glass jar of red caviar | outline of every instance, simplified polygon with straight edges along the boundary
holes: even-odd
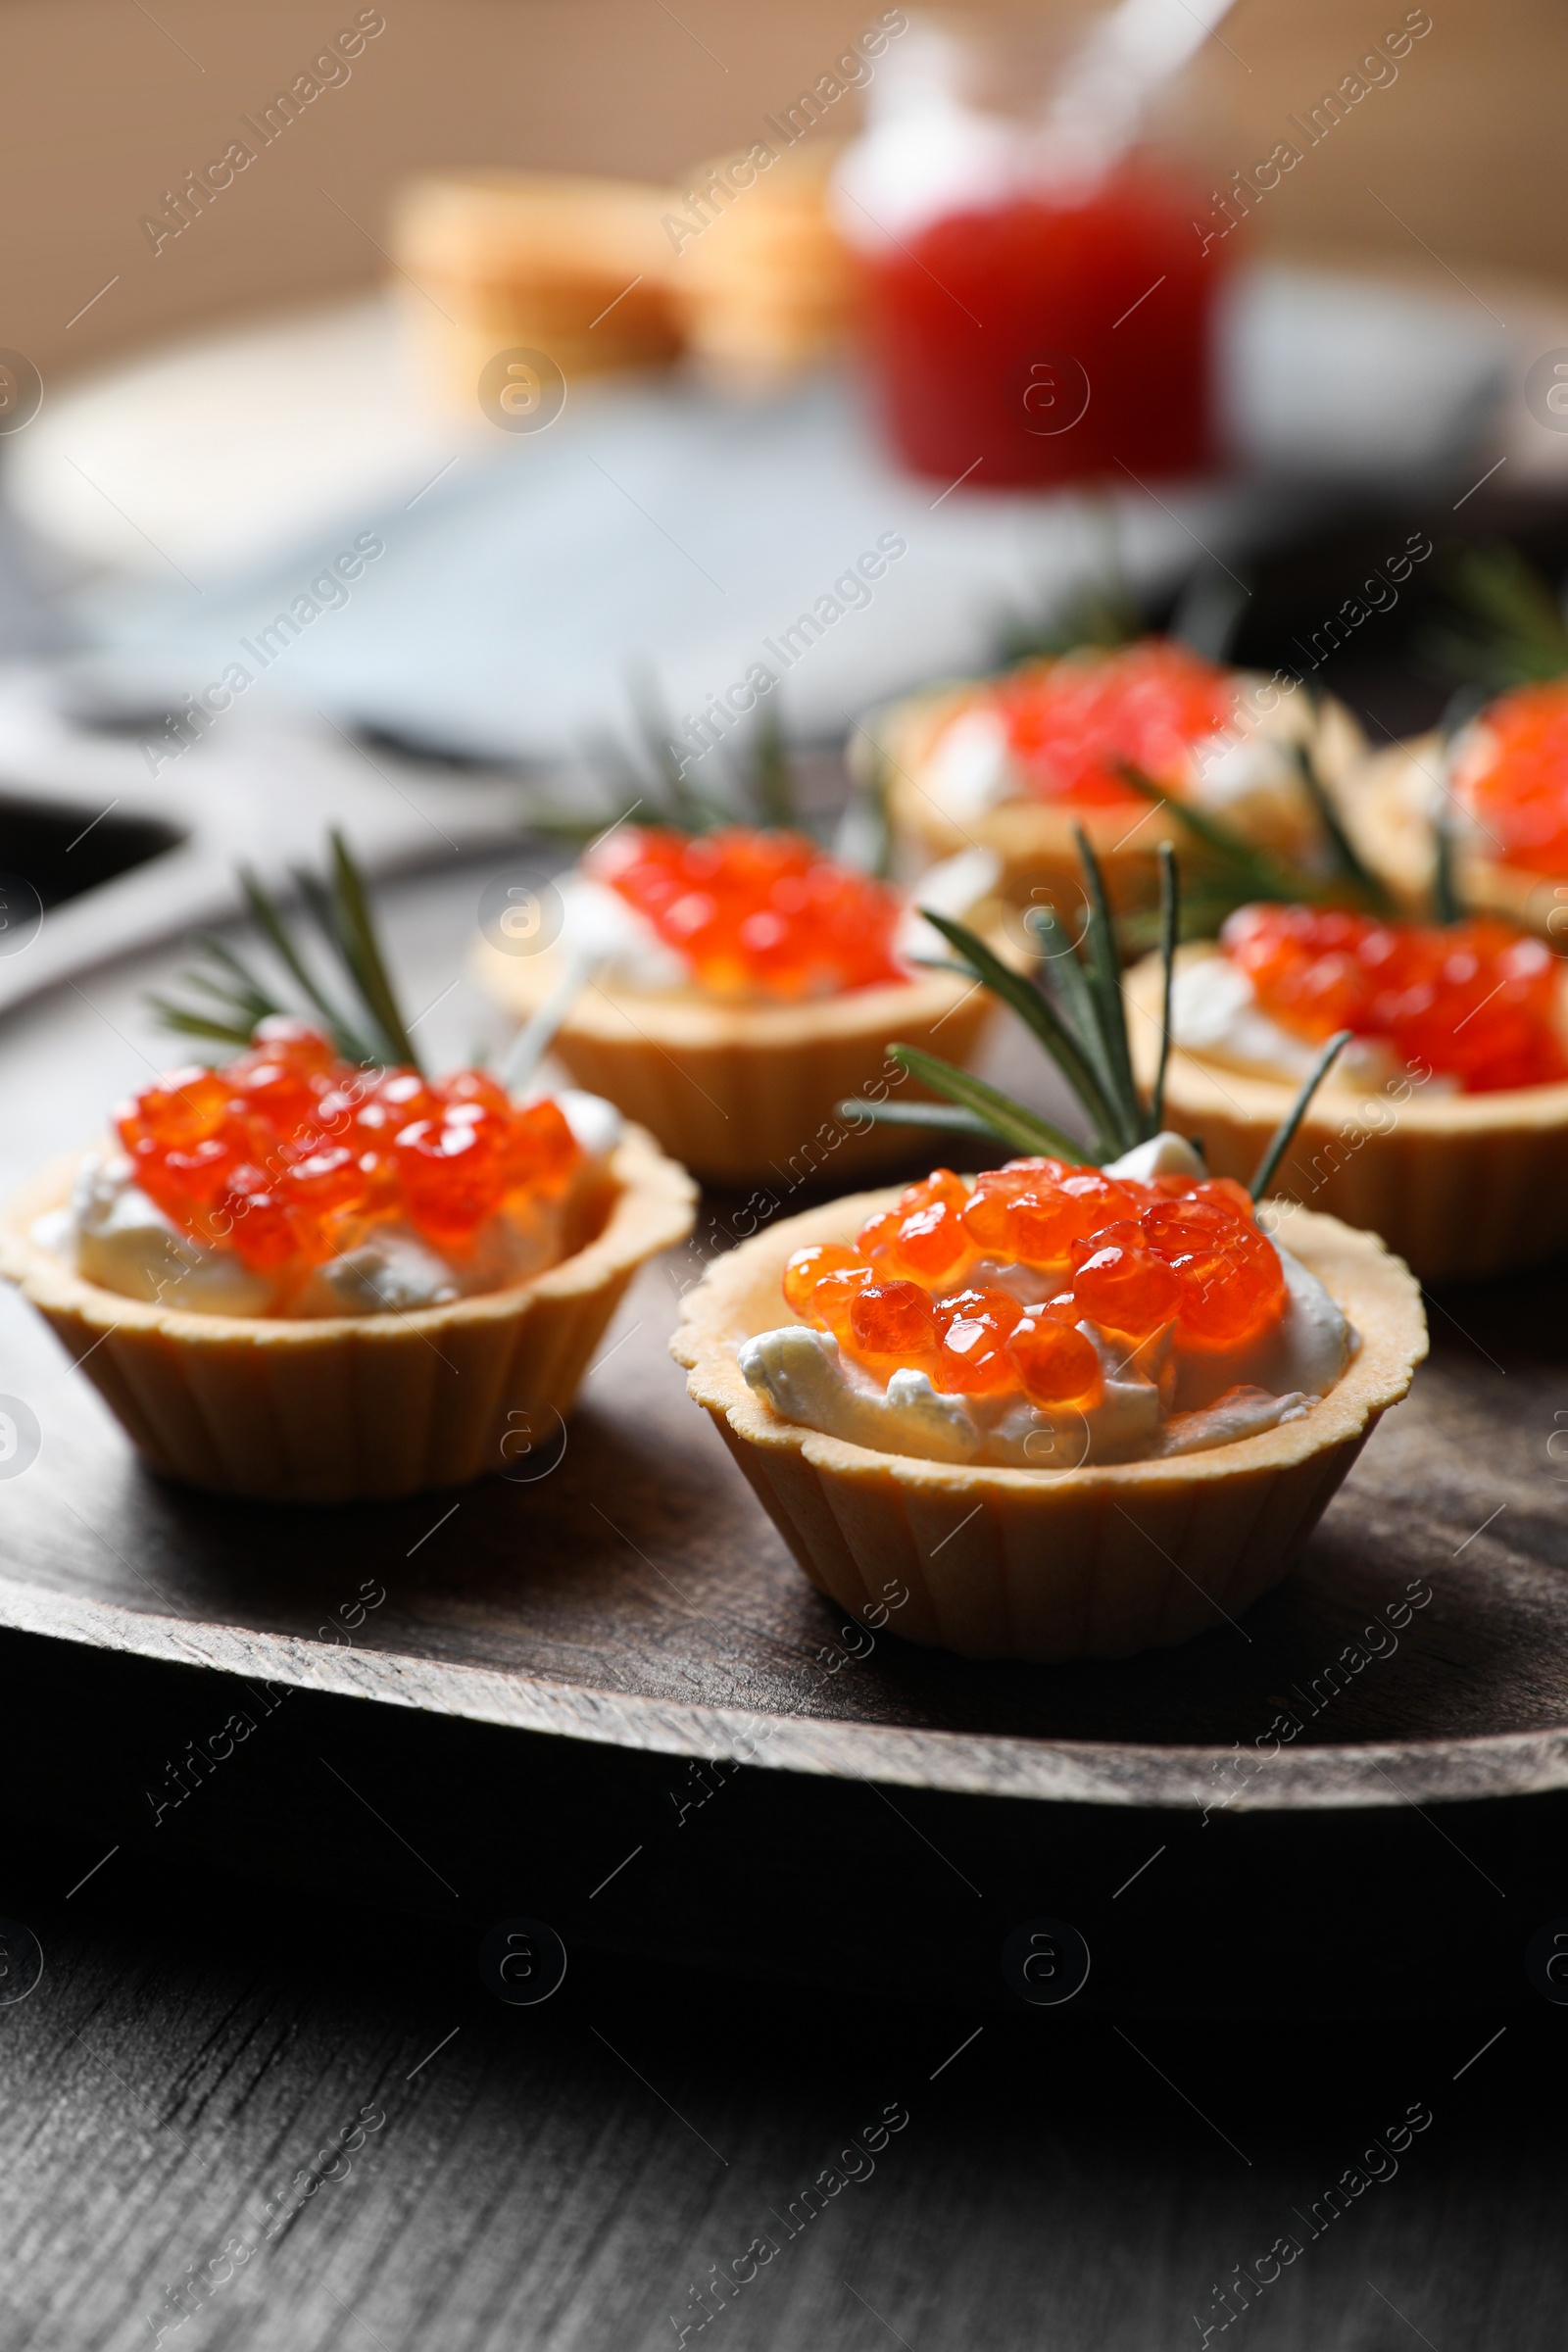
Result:
[[[927,477],[981,488],[1032,487],[1087,478],[1167,477],[1204,470],[1219,455],[1214,349],[1217,302],[1240,240],[1203,233],[1211,206],[1206,177],[1164,137],[1115,149],[1041,127],[1064,47],[946,33],[897,61],[906,72],[873,96],[872,132],[841,169],[839,220],[861,259],[872,377],[884,426],[902,461]],[[909,110],[901,142],[900,94]]]

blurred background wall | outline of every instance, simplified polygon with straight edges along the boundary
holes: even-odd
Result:
[[[324,91],[185,232],[154,253],[140,223],[191,169],[206,166],[359,10],[356,0],[0,0],[0,218],[8,226],[1,338],[56,378],[186,327],[368,284],[380,274],[389,192],[409,169],[449,163],[516,164],[672,176],[700,156],[755,135],[760,116],[788,102],[881,7],[839,0],[384,0],[385,29],[368,43],[346,84]],[[1371,92],[1272,196],[1260,225],[1275,250],[1358,249],[1422,262],[1424,246],[1459,273],[1490,265],[1568,280],[1568,208],[1563,203],[1568,14],[1562,0],[1429,0],[1433,28],[1405,58],[1396,84]],[[1405,15],[1405,0],[1239,0],[1206,68],[1229,116],[1235,167],[1250,164]]]

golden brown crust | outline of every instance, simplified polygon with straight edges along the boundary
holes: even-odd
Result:
[[[918,864],[944,859],[975,844],[993,850],[1002,860],[1001,893],[1020,905],[1039,892],[1063,908],[1082,905],[1083,887],[1074,835],[1081,825],[1101,862],[1112,906],[1118,909],[1151,903],[1154,892],[1152,854],[1163,840],[1178,848],[1189,870],[1202,864],[1192,836],[1166,808],[1152,808],[1142,822],[1130,816],[1126,806],[1070,808],[1032,798],[1004,802],[957,821],[939,807],[927,789],[926,776],[936,744],[947,723],[973,700],[978,680],[936,685],[871,713],[859,738],[856,763],[869,763],[879,747],[886,756],[888,804],[895,838]],[[1323,702],[1313,750],[1323,779],[1337,789],[1364,757],[1364,740],[1349,713],[1331,700]]]
[[[736,1006],[693,991],[644,994],[591,981],[578,997],[552,1049],[577,1084],[610,1100],[699,1174],[714,1182],[744,1183],[786,1170],[805,1152],[835,1177],[861,1175],[908,1156],[908,1130],[867,1125],[858,1132],[837,1116],[836,1104],[885,1078],[886,1047],[896,1040],[962,1064],[971,1056],[994,1010],[987,993],[935,972],[909,981],[791,1004]],[[520,1020],[540,1007],[561,970],[559,952],[515,958],[482,942],[475,966],[482,984]],[[999,951],[1022,959],[982,911],[977,918]],[[898,1100],[929,1100],[912,1082],[899,1086]]]
[[[671,1349],[689,1373],[688,1391],[707,1410],[808,1576],[848,1609],[865,1609],[894,1576],[910,1592],[895,1622],[904,1637],[979,1657],[1117,1656],[1185,1640],[1244,1608],[1282,1574],[1384,1411],[1403,1396],[1428,1345],[1418,1290],[1409,1273],[1375,1238],[1281,1202],[1281,1239],[1323,1282],[1360,1334],[1361,1348],[1334,1391],[1300,1419],[1209,1451],[1166,1459],[1058,1473],[955,1465],[862,1448],[785,1421],[746,1384],[735,1356],[740,1342],[788,1318],[778,1286],[789,1253],[815,1241],[850,1241],[863,1220],[897,1197],[887,1192],[857,1196],[791,1219],[721,1258],[687,1298]]]
[[[472,415],[479,376],[497,355],[519,349],[544,351],[566,378],[667,361],[681,340],[671,282],[674,255],[662,223],[670,196],[657,185],[572,174],[473,171],[426,175],[411,183],[400,199],[394,222],[395,260],[413,282],[407,306],[412,332],[427,350],[444,390]]]
[[[1349,797],[1356,838],[1364,856],[1409,915],[1431,919],[1437,843],[1430,813],[1434,799],[1445,788],[1446,757],[1442,736],[1433,734],[1391,747],[1367,760],[1353,780]],[[1466,845],[1455,854],[1455,881],[1461,905],[1476,911],[1494,913],[1546,937],[1560,949],[1568,936],[1568,876],[1550,877],[1482,855]]]
[[[784,155],[743,186],[745,200],[719,213],[700,238],[686,244],[671,277],[691,352],[710,375],[740,390],[763,388],[817,361],[847,340],[858,311],[858,274],[831,217],[827,185],[842,143],[815,139]],[[712,169],[725,177],[737,164],[748,170],[743,152],[722,157]],[[694,172],[688,184],[699,187],[712,175],[707,166]]]
[[[1425,1095],[1417,1088],[1399,1102],[1331,1077],[1320,1089],[1275,1180],[1278,1193],[1380,1235],[1426,1281],[1486,1274],[1549,1256],[1568,1243],[1568,1083],[1473,1095]],[[1166,1125],[1201,1141],[1212,1173],[1248,1181],[1297,1092],[1296,1082],[1258,1077],[1174,1047],[1164,1087]],[[1157,1067],[1162,981],[1158,959],[1150,957],[1131,971],[1124,982],[1135,1075],[1147,1095]],[[1181,950],[1184,964],[1219,952],[1211,947]]]
[[[566,1411],[602,1331],[637,1266],[690,1231],[695,1194],[690,1178],[633,1127],[612,1156],[594,1231],[571,1255],[526,1282],[502,1291],[401,1314],[295,1320],[212,1316],[132,1299],[86,1282],[31,1237],[36,1219],[66,1203],[79,1155],[44,1170],[0,1214],[0,1269],[43,1314],[155,1468],[198,1488],[276,1501],[329,1502],[387,1497],[463,1483],[504,1466],[503,1442],[530,1424],[529,1441],[541,1441]]]

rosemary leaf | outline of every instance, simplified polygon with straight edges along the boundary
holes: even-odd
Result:
[[[1174,851],[1169,843],[1159,844],[1160,881],[1160,933],[1159,950],[1162,965],[1161,1036],[1159,1057],[1150,1111],[1150,1134],[1156,1135],[1162,1131],[1165,1082],[1172,1040],[1174,961],[1179,926],[1180,899],[1179,880]]]
[[[334,829],[330,836],[333,858],[333,894],[345,960],[366,1004],[392,1049],[392,1058],[423,1072],[391,983],[369,912],[362,878],[341,833]]]
[[[226,1025],[158,995],[149,993],[145,1001],[157,1014],[163,1026],[177,1034],[221,1043],[241,1052],[251,1043],[252,1027]]]
[[[1244,886],[1237,904],[1257,900],[1291,903],[1320,900],[1324,894],[1309,879],[1251,844],[1220,820],[1162,788],[1141,770],[1123,761],[1117,771],[1133,792],[1164,808],[1212,855],[1234,871]]]
[[[1143,1139],[1144,1113],[1133,1077],[1122,990],[1120,958],[1100,864],[1081,824],[1074,831],[1089,897],[1089,917],[1086,943],[1090,954],[1087,972],[1113,1092],[1112,1102],[1121,1149],[1129,1149]]]
[[[887,1053],[915,1079],[969,1111],[1000,1140],[1028,1154],[1050,1154],[1082,1166],[1097,1164],[1082,1146],[983,1080],[918,1049],[893,1043]]]
[[[1292,747],[1300,779],[1341,876],[1366,899],[1374,912],[1388,912],[1392,904],[1390,893],[1381,879],[1366,866],[1350,838],[1312,759],[1310,748],[1301,742]]]
[[[241,867],[238,876],[253,917],[283,964],[327,1024],[334,1037],[341,1037],[344,1025],[340,1012],[325,995],[304,961],[286,922],[274,900],[250,869]]]
[[[1276,1130],[1255,1169],[1249,1188],[1254,1202],[1264,1197],[1275,1176],[1280,1161],[1292,1143],[1314,1095],[1336,1057],[1352,1038],[1353,1032],[1346,1028],[1338,1032],[1325,1045],[1298,1092],[1291,1108]]]
[[[875,1102],[869,1100],[850,1099],[836,1104],[836,1114],[843,1119],[866,1118],[875,1123],[915,1127],[975,1136],[991,1141],[998,1141],[996,1131],[989,1123],[954,1103]]]
[[[1456,852],[1452,828],[1446,809],[1440,806],[1435,808],[1432,818],[1434,838],[1433,909],[1435,922],[1449,926],[1463,920],[1465,911],[1458,888],[1456,866]]]
[[[1055,907],[1044,902],[1025,917],[1026,927],[1032,929],[1041,945],[1043,969],[1038,978],[1043,991],[1060,1001],[1055,1007],[1093,1070],[1100,1093],[1107,1106],[1114,1099],[1115,1083],[1100,1031],[1093,992],[1078,954],[1078,944],[1070,939]],[[1114,1120],[1107,1122],[1113,1134]]]
[[[764,826],[800,830],[800,817],[790,761],[785,748],[779,716],[771,702],[763,702],[759,709],[754,734],[752,757],[754,792],[760,821]]]
[[[212,999],[231,1012],[248,1012],[253,1024],[278,1008],[267,998],[238,988],[227,977],[216,977],[199,969],[193,969],[182,976],[185,986],[201,995]]]
[[[961,924],[924,907],[920,912],[964,960],[969,977],[978,981],[1019,1016],[1058,1066],[1088,1115],[1107,1156],[1114,1156],[1118,1130],[1116,1114],[1094,1070],[1063,1019],[1030,980],[1010,970],[976,934]]]

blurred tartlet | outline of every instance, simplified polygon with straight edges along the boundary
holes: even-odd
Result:
[[[708,1181],[735,1184],[808,1173],[838,1176],[907,1156],[898,1135],[839,1116],[840,1102],[877,1084],[922,1093],[885,1054],[891,1037],[970,1058],[991,1013],[985,996],[946,971],[920,971],[913,959],[943,952],[906,894],[829,855],[790,828],[726,825],[695,834],[664,826],[620,826],[560,884],[561,929],[540,953],[510,953],[491,936],[478,949],[481,980],[516,1017],[535,1017],[576,967],[584,982],[553,1036],[553,1050],[577,1084],[607,1098]],[[996,860],[980,851],[923,877],[915,896],[922,904],[987,920]]]
[[[1437,894],[1519,923],[1561,944],[1568,940],[1568,627],[1560,590],[1512,547],[1494,545],[1464,550],[1444,574],[1441,615],[1425,630],[1425,652],[1457,688],[1443,728],[1381,752],[1367,761],[1355,791],[1358,832],[1369,861],[1405,908],[1421,910]]]
[[[537,351],[566,379],[644,367],[672,360],[682,339],[669,280],[674,255],[662,221],[670,198],[662,186],[583,175],[514,172],[496,170],[421,176],[403,191],[395,211],[392,242],[396,264],[428,298],[407,305],[410,325],[431,357],[433,378],[450,403],[474,416],[481,375],[501,354]],[[548,391],[519,372],[504,389],[518,416]]]
[[[856,309],[857,273],[827,206],[827,181],[840,150],[838,143],[819,140],[776,156],[765,143],[722,157],[693,173],[688,203],[676,202],[665,222],[678,251],[670,278],[690,353],[711,379],[740,392],[770,390],[843,349]]]
[[[1081,825],[1101,862],[1110,903],[1118,908],[1147,903],[1152,889],[1150,851],[1182,840],[1195,877],[1203,871],[1204,846],[1160,799],[1220,820],[1228,831],[1287,863],[1311,864],[1321,846],[1321,816],[1300,765],[1305,756],[1320,790],[1336,793],[1365,748],[1355,723],[1339,705],[1259,675],[1226,668],[1170,640],[1148,638],[1113,647],[1090,645],[1025,662],[997,676],[933,686],[871,713],[856,742],[858,761],[880,769],[896,843],[913,868],[978,844],[999,856],[1002,893],[1016,903],[1044,900],[1069,910],[1080,899],[1075,831]]]
[[[1447,741],[1438,732],[1385,750],[1368,760],[1356,796],[1358,833],[1369,860],[1406,907],[1419,908],[1431,898],[1442,833],[1448,835],[1455,886],[1467,906],[1502,916],[1560,943],[1568,939],[1568,679],[1515,687],[1487,704]]]
[[[1568,967],[1533,935],[1494,916],[1427,925],[1311,906],[1250,906],[1231,918],[1218,942],[1179,953],[1162,1095],[1170,1122],[1200,1142],[1215,1174],[1241,1176],[1252,1165],[1330,1032],[1345,1027],[1353,1037],[1307,1111],[1275,1178],[1278,1192],[1380,1234],[1426,1280],[1482,1275],[1545,1258],[1568,1243]],[[1135,1073],[1152,1089],[1161,1060],[1163,969],[1151,957],[1126,978]]]

